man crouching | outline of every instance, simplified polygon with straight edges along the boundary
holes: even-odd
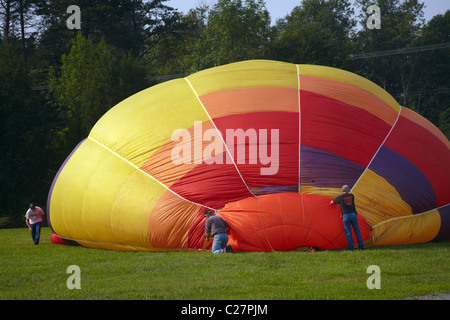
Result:
[[[232,253],[234,252],[231,245],[227,245],[228,243],[228,233],[229,227],[225,220],[218,216],[214,215],[210,210],[206,210],[204,215],[207,219],[205,223],[205,237],[208,242],[211,235],[215,238],[214,239],[212,247],[212,253],[216,254],[227,253]]]

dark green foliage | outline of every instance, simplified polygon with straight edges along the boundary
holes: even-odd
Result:
[[[350,1],[346,0],[332,0],[328,1],[320,0],[307,0],[302,2],[300,6],[295,7],[291,13],[284,19],[277,22],[277,35],[272,44],[272,54],[279,60],[295,63],[323,65],[341,68],[345,68],[349,55],[353,49],[351,38],[354,26],[357,24],[351,17],[354,12],[350,5]]]
[[[145,70],[131,55],[114,55],[103,39],[97,44],[79,34],[73,41],[72,48],[69,54],[62,57],[62,66],[58,78],[52,68],[49,81],[50,89],[49,100],[65,125],[61,132],[67,146],[71,148],[87,136],[98,119],[117,103],[146,87]],[[66,153],[71,151],[66,149]]]
[[[19,44],[4,42],[0,47],[0,182],[0,192],[2,199],[0,210],[0,218],[4,218],[0,227],[15,225],[22,221],[28,202],[33,201],[45,203],[47,191],[49,187],[49,169],[52,165],[51,140],[51,133],[49,129],[54,118],[40,93],[32,90],[32,80]]]

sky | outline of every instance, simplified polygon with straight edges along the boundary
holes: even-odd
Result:
[[[272,23],[273,25],[278,18],[283,18],[291,12],[293,8],[301,3],[301,0],[265,0],[266,6],[269,12],[272,19]],[[446,10],[450,10],[450,0],[421,0],[425,3],[424,14],[425,12],[424,18],[428,21],[437,14],[443,14]],[[186,14],[191,8],[195,8],[200,3],[204,3],[212,5],[217,1],[214,0],[168,0],[165,4],[178,10]]]

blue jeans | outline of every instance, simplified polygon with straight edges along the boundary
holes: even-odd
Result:
[[[228,235],[225,233],[222,234],[218,234],[214,235],[214,239],[212,247],[212,253],[217,254],[219,254],[224,253],[222,249],[226,248],[228,241]]]
[[[364,249],[364,244],[361,235],[358,222],[357,215],[354,213],[346,213],[348,214],[343,214],[343,222],[344,230],[348,246],[348,249],[353,250],[354,246],[352,237],[352,233],[351,228],[353,227],[357,240],[359,249]]]
[[[41,230],[42,222],[38,222],[34,224],[30,224],[31,229],[31,236],[35,245],[37,245],[39,244],[40,234]]]

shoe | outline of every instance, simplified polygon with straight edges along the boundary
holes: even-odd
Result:
[[[236,252],[232,249],[231,245],[228,245],[226,248],[226,253],[234,253]]]

